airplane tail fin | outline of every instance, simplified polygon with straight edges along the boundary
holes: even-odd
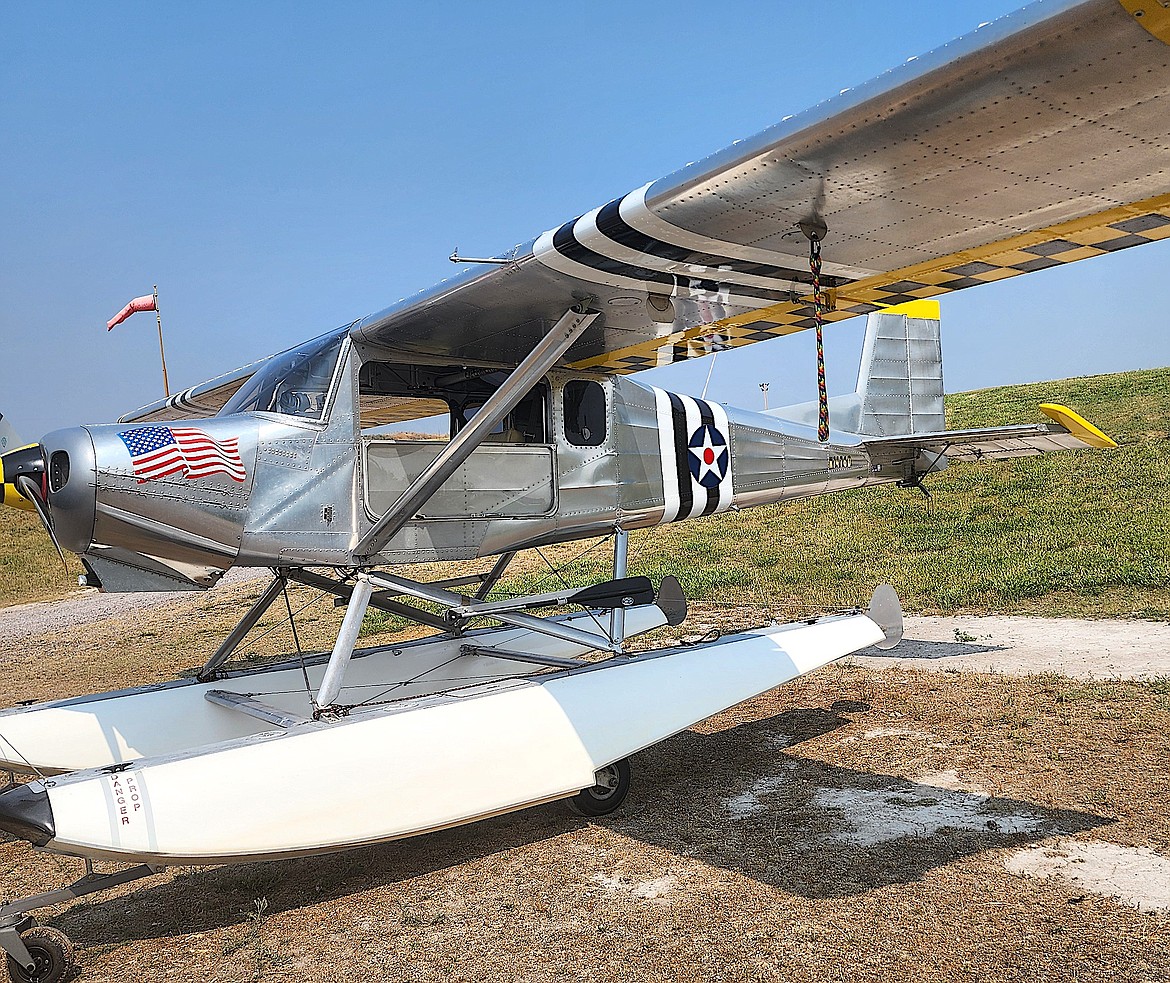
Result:
[[[895,436],[945,430],[939,304],[933,300],[914,300],[868,314],[856,392],[829,399],[830,422],[833,430],[868,436]],[[814,401],[767,411],[770,415],[815,427],[817,422],[818,404]]]

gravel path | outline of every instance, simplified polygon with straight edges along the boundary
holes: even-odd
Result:
[[[907,617],[904,641],[888,654],[872,649],[850,658],[858,664],[876,667],[897,666],[934,670],[994,671],[1012,674],[1050,672],[1081,678],[1170,678],[1170,624],[1161,622],[1061,619],[992,616],[964,617]],[[0,610],[0,633],[10,641],[86,624],[156,606],[193,604],[203,593],[153,593],[109,594],[90,590],[63,600],[22,605]],[[267,569],[230,570],[221,583],[222,587],[269,576]]]
[[[854,663],[877,667],[894,665],[934,670],[992,671],[1013,674],[1052,672],[1079,678],[1149,679],[1170,676],[1170,623],[1121,620],[1089,620],[991,616],[983,617],[965,616],[961,617],[906,617],[904,641],[888,653],[872,649],[851,658]]]
[[[109,618],[132,614],[138,610],[172,604],[182,607],[203,596],[203,591],[170,592],[103,593],[95,588],[81,590],[75,595],[61,600],[31,603],[0,609],[0,634],[14,641],[24,638],[62,629],[84,625]],[[219,587],[243,583],[259,577],[270,577],[269,571],[264,568],[237,568],[229,571],[221,580]]]

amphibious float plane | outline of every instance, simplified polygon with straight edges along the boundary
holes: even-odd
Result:
[[[0,794],[0,827],[49,851],[140,865],[0,908],[0,938],[18,978],[47,979],[61,966],[61,940],[23,921],[30,909],[179,863],[286,857],[383,841],[565,797],[587,815],[606,814],[626,796],[630,755],[724,708],[863,647],[896,643],[901,629],[897,599],[880,587],[869,609],[630,656],[628,638],[685,617],[686,601],[673,578],[655,585],[625,569],[628,531],[767,503],[887,482],[912,487],[950,463],[1113,444],[1067,407],[1042,405],[1045,422],[973,431],[945,430],[938,295],[1170,237],[1170,9],[1152,0],[1044,0],[860,87],[566,222],[387,309],[104,424],[61,430],[2,456],[3,503],[37,510],[56,544],[81,556],[89,582],[110,591],[211,588],[231,566],[271,568],[273,579],[196,679],[11,709],[0,714],[0,764],[37,778]],[[855,317],[868,317],[857,390],[848,396],[756,413],[644,384],[638,371]],[[291,580],[335,594],[347,608],[332,651],[254,670],[232,668],[230,654]],[[613,580],[592,587],[516,598],[491,594],[517,550],[605,534],[614,538]],[[373,605],[436,629],[434,637],[387,648],[355,650],[362,616]],[[495,557],[489,571],[429,584],[393,572],[398,564]],[[332,776],[327,788],[301,780],[306,772]]]

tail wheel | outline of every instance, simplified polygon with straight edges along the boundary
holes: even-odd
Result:
[[[588,817],[597,817],[610,814],[621,806],[629,792],[631,775],[629,759],[623,759],[599,770],[595,775],[595,785],[580,792],[568,800],[569,807],[577,814]]]
[[[57,983],[65,978],[75,967],[75,956],[73,944],[63,932],[50,927],[33,927],[22,933],[20,937],[33,960],[34,966],[31,972],[18,964],[12,957],[8,956],[8,974],[13,983]]]

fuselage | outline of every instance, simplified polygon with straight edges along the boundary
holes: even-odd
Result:
[[[59,542],[82,557],[93,575],[111,589],[211,585],[229,566],[355,566],[466,559],[605,533],[617,526],[632,529],[897,479],[874,470],[859,437],[841,433],[819,443],[814,429],[768,415],[656,389],[631,378],[550,371],[375,557],[357,557],[356,544],[476,411],[501,372],[454,365],[407,365],[341,337],[305,359],[268,371],[268,385],[254,385],[214,417],[87,426],[54,432],[42,440],[48,502]]]

